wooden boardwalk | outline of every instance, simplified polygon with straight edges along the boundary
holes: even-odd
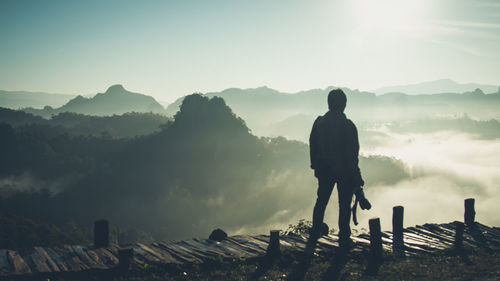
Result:
[[[103,248],[99,248],[71,245],[66,245],[59,247],[35,247],[27,251],[0,250],[0,277],[15,276],[20,276],[28,274],[51,274],[89,271],[90,270],[108,270],[117,267],[119,260],[119,248],[116,244]],[[133,257],[132,262],[141,265],[181,264],[188,263],[199,263],[216,258],[252,258],[264,255],[268,246],[269,240],[269,235],[234,235],[220,242],[196,238],[188,240],[173,242],[158,242],[147,245],[138,243],[121,248],[133,248]],[[428,224],[406,228],[403,233],[406,255],[433,254],[454,247],[455,223],[445,223],[443,224]],[[483,248],[496,251],[500,249],[500,228],[486,226],[476,222],[474,228],[466,227],[463,238],[463,247],[476,248]],[[292,234],[279,237],[281,247],[303,250],[307,241],[307,237]],[[317,246],[317,251],[329,251],[338,246],[336,235],[329,235],[319,239]],[[369,234],[361,234],[353,238],[355,245],[353,251],[369,251]],[[392,233],[387,231],[382,233],[383,248],[392,252]]]

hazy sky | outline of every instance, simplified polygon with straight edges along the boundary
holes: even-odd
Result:
[[[291,92],[334,85],[369,90],[383,86],[419,82],[443,78],[450,78],[459,82],[474,82],[500,85],[500,0],[256,0],[102,1],[44,1],[0,0],[0,90],[27,90],[79,94],[103,93],[109,85],[120,83],[130,90],[155,96],[159,100],[172,101],[177,97],[193,92],[217,91],[231,87],[249,88],[266,85],[279,90]]]

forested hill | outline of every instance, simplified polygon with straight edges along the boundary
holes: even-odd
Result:
[[[128,91],[121,85],[114,85],[109,87],[105,93],[99,93],[91,98],[86,98],[82,96],[78,96],[72,99],[61,107],[55,108],[47,106],[42,109],[26,108],[24,111],[45,117],[49,117],[56,114],[64,112],[70,112],[84,114],[88,115],[105,116],[116,114],[123,114],[129,112],[143,112],[164,113],[164,109],[153,97]]]
[[[1,194],[0,211],[60,225],[71,221],[88,227],[95,219],[106,218],[118,226],[145,231],[157,239],[166,240],[206,235],[215,227],[220,227],[230,232],[246,230],[250,233],[275,224],[287,225],[309,213],[314,196],[315,182],[309,167],[308,148],[306,144],[281,138],[259,138],[251,134],[244,121],[236,116],[222,98],[191,95],[185,98],[173,121],[162,127],[160,131],[144,136],[126,139],[115,139],[91,135],[84,136],[46,130],[37,126],[13,127],[5,123],[0,126],[0,137],[4,145],[0,147],[0,183]],[[397,182],[409,177],[404,164],[391,158],[381,156],[361,157],[362,170],[368,185],[384,182]]]
[[[14,110],[0,107],[0,123],[6,123],[21,130],[31,130],[38,128],[48,134],[51,132],[67,133],[72,135],[95,136],[100,136],[114,138],[129,138],[137,136],[146,135],[159,131],[161,127],[166,125],[172,119],[163,115],[152,113],[143,113],[131,112],[120,115],[104,116],[92,116],[74,113],[65,112],[54,115],[49,119],[45,119],[39,116],[19,110]]]

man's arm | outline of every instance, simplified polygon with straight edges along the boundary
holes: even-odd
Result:
[[[356,186],[363,186],[364,184],[359,167],[359,142],[357,128],[351,120],[348,120],[347,133],[347,156],[346,154],[349,167],[349,170],[351,174],[351,178],[353,182]]]
[[[318,143],[317,145],[318,139],[318,125],[320,117],[318,117],[315,121],[312,128],[309,139],[310,160],[312,169],[316,169],[317,167],[317,157]]]

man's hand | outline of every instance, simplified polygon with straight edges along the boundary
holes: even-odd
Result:
[[[370,210],[371,208],[371,204],[366,198],[362,187],[358,187],[355,192],[356,198],[359,202],[359,204],[362,210]]]

